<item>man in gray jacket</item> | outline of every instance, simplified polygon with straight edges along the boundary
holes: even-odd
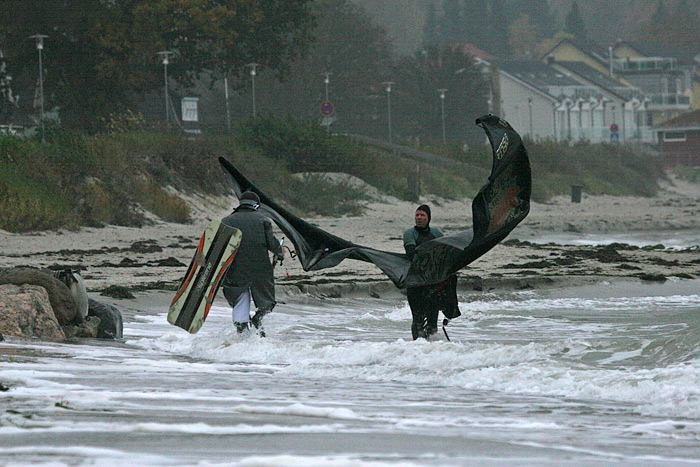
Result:
[[[232,313],[234,323],[239,333],[247,331],[249,320],[255,328],[260,328],[263,316],[271,311],[276,304],[273,268],[267,251],[274,252],[275,261],[283,261],[283,251],[280,244],[273,235],[271,220],[257,211],[260,201],[257,194],[247,191],[240,196],[240,204],[231,214],[223,219],[223,223],[241,230],[242,234],[241,242],[233,262],[226,274],[222,284],[224,295],[233,308]],[[250,319],[250,305],[251,297],[257,309],[256,313]]]

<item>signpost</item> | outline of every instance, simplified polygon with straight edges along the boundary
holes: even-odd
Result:
[[[334,106],[330,101],[326,100],[321,104],[320,111],[323,118],[322,118],[321,122],[321,126],[325,126],[330,131],[330,125],[337,119],[333,116],[334,110]]]
[[[329,101],[324,101],[321,105],[320,109],[321,113],[324,117],[331,117],[334,111],[334,107],[333,104]]]

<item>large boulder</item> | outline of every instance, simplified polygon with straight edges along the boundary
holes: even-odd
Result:
[[[0,286],[0,334],[22,337],[34,337],[46,340],[63,341],[66,337],[53,311],[47,290],[40,286],[28,284],[23,285],[4,284]]]
[[[19,285],[28,284],[40,286],[45,289],[48,295],[53,313],[61,326],[81,324],[83,318],[79,313],[76,302],[67,286],[55,277],[51,271],[30,267],[15,267],[6,269],[0,271],[0,284],[10,284]]]
[[[100,323],[97,329],[97,338],[103,338],[119,339],[123,337],[123,320],[120,311],[114,306],[100,302],[89,297],[88,302],[88,318],[93,319],[98,318]]]

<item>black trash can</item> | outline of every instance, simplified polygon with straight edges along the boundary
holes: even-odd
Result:
[[[408,173],[407,178],[408,191],[411,197],[410,201],[415,202],[419,200],[420,194],[420,176],[418,172],[413,173]]]
[[[574,203],[580,203],[581,201],[582,190],[582,186],[578,185],[571,185],[571,202]]]

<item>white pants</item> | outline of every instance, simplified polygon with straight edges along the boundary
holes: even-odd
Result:
[[[247,290],[238,297],[234,306],[232,312],[233,321],[239,323],[247,323],[250,318],[250,311],[251,299],[250,292],[251,291]]]

